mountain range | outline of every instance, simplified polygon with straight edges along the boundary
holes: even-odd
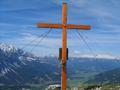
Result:
[[[0,85],[22,85],[35,84],[39,84],[42,88],[42,86],[46,86],[50,84],[56,83],[60,83],[60,76],[61,78],[60,69],[61,65],[60,62],[57,57],[52,57],[48,56],[44,57],[38,57],[32,54],[33,53],[25,52],[24,50],[17,48],[13,47],[15,46],[4,44],[5,43],[0,43]],[[110,78],[115,75],[116,72],[116,78],[118,81],[116,82],[120,82],[119,78],[120,76],[119,72],[120,70],[120,60],[116,59],[105,59],[101,58],[93,59],[95,58],[75,57],[70,57],[68,61],[67,67],[68,75],[68,82],[73,80],[77,80],[81,82],[85,82],[87,81],[91,83],[94,82],[106,82],[105,79],[107,76],[107,81],[109,81],[111,82],[115,80]],[[90,79],[88,78],[92,77],[95,79]],[[114,71],[114,75],[113,73]],[[117,68],[119,69],[116,69]]]

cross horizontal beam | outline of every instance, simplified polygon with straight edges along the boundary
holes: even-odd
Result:
[[[57,24],[43,23],[38,23],[37,26],[39,28],[58,28],[63,29],[61,28],[66,27],[68,29],[77,29],[86,30],[90,30],[91,28],[91,26],[87,25],[81,25],[67,24],[68,25],[61,24]]]

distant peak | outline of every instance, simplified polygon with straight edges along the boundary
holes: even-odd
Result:
[[[17,50],[13,45],[9,45],[5,43],[0,43],[0,49],[4,51],[10,52],[11,51]]]

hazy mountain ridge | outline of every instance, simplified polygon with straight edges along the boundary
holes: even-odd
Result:
[[[94,77],[86,82],[90,83],[96,83],[100,84],[111,83],[120,83],[120,68],[118,68],[104,72],[101,73],[94,76],[92,76]]]

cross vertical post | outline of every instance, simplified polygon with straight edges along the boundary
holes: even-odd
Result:
[[[67,82],[67,73],[66,68],[67,62],[66,64],[67,60],[67,56],[66,58],[67,54],[67,3],[63,3],[62,12],[62,21],[63,25],[62,36],[62,71],[61,82],[62,86],[61,84],[62,88],[62,90],[66,90]]]
[[[62,74],[61,79],[61,90],[66,90],[67,86],[67,68],[66,70],[67,64],[67,30],[70,29],[86,30],[90,30],[91,28],[91,26],[87,25],[79,25],[71,24],[67,24],[67,3],[63,3],[62,10],[62,24],[58,24],[44,23],[38,23],[37,26],[39,28],[58,28],[63,29],[62,32],[62,65],[61,76]]]

